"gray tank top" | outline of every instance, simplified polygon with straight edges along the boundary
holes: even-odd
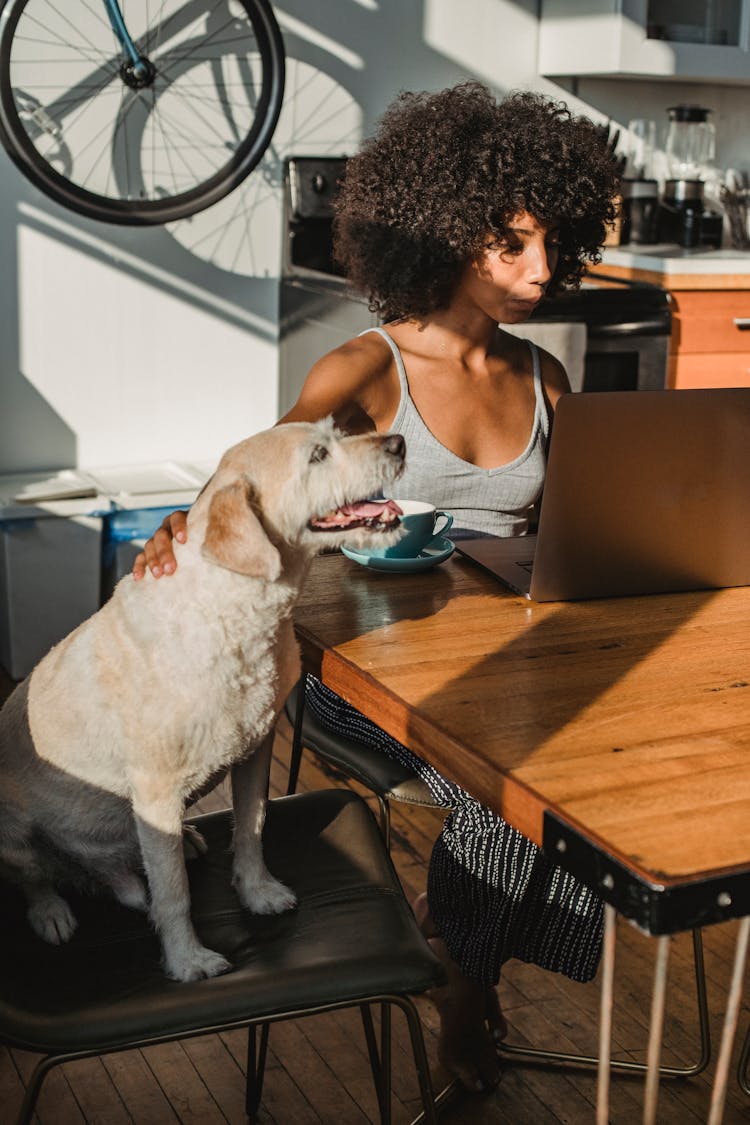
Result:
[[[454,522],[449,537],[458,538],[479,534],[514,536],[525,534],[528,529],[530,510],[541,494],[546,466],[546,450],[549,433],[549,415],[543,391],[538,348],[527,340],[531,351],[536,405],[530,437],[525,449],[518,457],[504,465],[490,469],[481,468],[458,457],[438,441],[424,423],[410,396],[405,368],[399,348],[383,327],[366,329],[380,334],[390,347],[397,367],[401,391],[400,404],[390,429],[403,435],[406,441],[407,457],[405,473],[389,492],[394,499],[421,499],[453,514]]]

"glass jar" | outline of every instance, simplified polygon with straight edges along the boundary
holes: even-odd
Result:
[[[708,118],[712,111],[703,107],[686,104],[682,104],[668,108],[669,122],[665,148],[669,173],[669,178],[677,180],[696,180],[701,178],[705,167],[712,162],[715,154],[715,128]]]

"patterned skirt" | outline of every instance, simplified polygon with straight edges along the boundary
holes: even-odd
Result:
[[[601,953],[603,918],[601,899],[574,877],[549,861],[535,844],[387,734],[312,676],[307,677],[306,704],[324,726],[379,750],[408,767],[426,783],[437,804],[449,811],[432,853],[428,872],[427,893],[431,917],[451,956],[466,976],[488,985],[497,984],[503,963],[513,957],[583,982],[594,978]]]

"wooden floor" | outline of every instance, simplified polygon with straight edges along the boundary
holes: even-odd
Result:
[[[236,1032],[71,1063],[50,1072],[41,1091],[37,1120],[44,1125],[151,1125],[243,1123],[244,1032]],[[260,1121],[282,1125],[360,1125],[379,1120],[358,1015],[346,1012],[273,1026]],[[479,1097],[462,1094],[447,1104],[440,1118],[447,1125],[575,1125],[595,1121],[595,1076],[591,1071],[551,1070],[508,1062],[500,1085],[492,1094]],[[511,962],[506,968],[499,992],[514,1043],[596,1054],[597,984],[579,985],[533,967]],[[644,1060],[655,943],[622,922],[618,930],[613,1051],[614,1058]],[[682,935],[673,940],[670,955],[670,991],[665,1030],[664,1063],[685,1064],[696,1056],[698,1040],[690,938]],[[411,898],[424,889],[427,860],[441,821],[439,812],[407,806],[393,806],[393,856],[407,896]],[[718,1046],[721,1015],[730,975],[736,924],[727,924],[706,929],[704,939],[714,1055]],[[706,1074],[692,1080],[662,1081],[659,1098],[659,1125],[692,1125],[707,1119],[713,1063]],[[394,1016],[394,1122],[407,1123],[419,1112],[418,1091],[401,1016]],[[0,1125],[12,1122],[36,1056],[0,1047]],[[612,1076],[610,1125],[633,1125],[642,1119],[642,1078]],[[750,1101],[735,1082],[737,1043],[724,1119],[726,1125],[750,1124]],[[436,1062],[436,1017],[428,1000],[419,1001],[435,1082],[441,1087],[447,1079]],[[278,734],[271,792],[283,792],[289,730],[283,726]],[[345,784],[342,778],[323,773],[308,756],[303,768],[299,789]],[[198,812],[227,806],[226,789],[219,788],[200,804]],[[750,1019],[750,1010],[744,1005],[739,1023],[743,1035]],[[0,672],[0,700],[8,687]]]

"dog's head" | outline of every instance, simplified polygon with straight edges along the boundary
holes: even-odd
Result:
[[[350,436],[338,432],[330,418],[318,423],[287,423],[259,433],[227,451],[193,509],[195,519],[205,514],[206,521],[202,552],[210,561],[239,573],[274,580],[282,572],[282,555],[290,551],[309,556],[344,543],[361,550],[373,545],[388,546],[399,539],[399,508],[392,502],[370,501],[370,496],[386,494],[390,485],[402,474],[405,460],[405,441],[400,435],[361,434]]]

